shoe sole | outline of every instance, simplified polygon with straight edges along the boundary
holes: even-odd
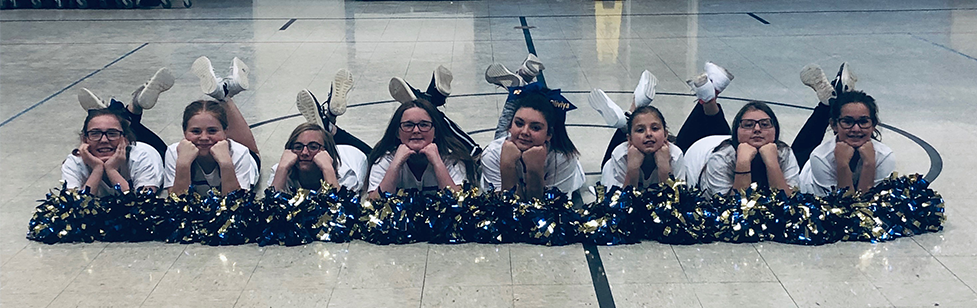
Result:
[[[139,94],[136,100],[137,105],[146,110],[153,108],[157,102],[158,98],[161,93],[170,89],[175,84],[175,78],[168,69],[164,67],[158,70],[150,80],[143,90]]]
[[[87,111],[90,110],[101,109],[108,108],[104,104],[99,97],[89,90],[85,88],[81,88],[78,94],[78,100],[82,108]]]
[[[523,64],[532,75],[538,76],[541,71],[545,69],[544,65],[541,61],[537,56],[533,54],[529,54]]]
[[[697,98],[701,103],[705,103],[710,101],[716,97],[715,88],[710,83],[708,76],[704,73],[696,77],[692,80],[688,80],[687,83],[692,89],[695,93]],[[707,100],[702,99],[703,96],[711,98]],[[705,87],[706,83],[711,85],[709,87]]]
[[[440,93],[445,96],[449,96],[451,92],[451,88],[450,84],[453,79],[453,76],[449,69],[440,64],[435,70],[434,75],[435,86]]]
[[[591,91],[588,97],[588,101],[591,107],[597,111],[603,118],[605,122],[608,125],[616,128],[621,126],[622,119],[625,117],[620,107],[616,106],[613,101],[609,99],[604,92],[598,89]]]
[[[194,61],[191,67],[191,72],[199,78],[200,82],[200,87],[203,92],[204,93],[209,95],[217,90],[218,82],[214,75],[211,62],[206,56],[201,56]]]
[[[645,96],[649,98],[651,100],[653,100],[656,94],[656,90],[657,82],[658,82],[657,77],[646,70],[642,73],[647,72],[650,78],[648,80],[648,86],[645,91]]]
[[[340,69],[335,76],[331,86],[332,90],[332,94],[329,100],[329,111],[332,115],[337,116],[343,115],[346,111],[348,102],[347,103],[348,93],[354,86],[354,82],[352,74],[347,69]]]
[[[805,66],[800,73],[800,78],[803,84],[813,89],[818,96],[820,102],[827,103],[830,98],[837,95],[833,93],[834,89],[830,84],[825,75],[821,67],[815,64],[810,64]]]
[[[417,98],[413,93],[409,85],[402,78],[398,77],[394,77],[389,81],[388,89],[392,97],[397,101],[401,103],[406,103],[415,101]]]
[[[486,81],[504,88],[509,88],[517,85],[521,85],[521,77],[510,71],[504,66],[498,63],[494,63],[489,66],[486,71],[485,74]]]
[[[296,106],[299,111],[305,118],[307,122],[316,124],[325,129],[324,124],[318,110],[318,106],[314,97],[307,89],[300,90],[296,97]]]
[[[249,89],[249,73],[250,69],[243,61],[236,57],[233,60],[233,62],[235,73],[238,77],[238,83],[244,91]]]

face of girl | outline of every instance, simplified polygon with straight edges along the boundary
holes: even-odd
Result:
[[[519,109],[515,114],[510,126],[509,131],[511,135],[510,139],[522,152],[532,147],[543,145],[550,140],[551,136],[547,121],[542,113],[534,109],[525,107]]]
[[[762,110],[753,109],[744,113],[741,119],[740,124],[737,128],[737,138],[740,143],[747,143],[752,146],[757,148],[775,141],[776,130],[772,123],[769,115]]]
[[[665,145],[667,132],[656,114],[652,113],[642,113],[632,117],[632,126],[631,131],[628,137],[629,143],[640,151],[645,154],[651,154]]]
[[[93,156],[104,161],[114,155],[119,145],[126,141],[122,134],[122,128],[120,123],[116,117],[109,115],[100,115],[89,120],[87,130],[85,134],[84,141],[89,146],[88,149]],[[95,135],[100,135],[98,139],[94,139]]]
[[[413,151],[419,151],[434,141],[435,133],[431,116],[423,109],[417,107],[413,107],[404,111],[400,122],[399,140]]]
[[[872,133],[874,132],[876,123],[872,120],[869,110],[865,104],[858,102],[854,102],[842,106],[840,115],[833,128],[837,133],[837,137],[838,141],[844,142],[853,147],[857,148],[871,140]]]
[[[209,155],[210,149],[215,143],[226,139],[226,134],[219,120],[211,114],[206,112],[201,112],[191,117],[187,123],[187,128],[185,132],[185,138],[196,146],[201,153],[197,155]]]
[[[298,157],[296,165],[300,171],[308,171],[319,170],[313,160],[314,156],[323,150],[324,141],[322,132],[312,130],[308,130],[301,133],[292,145],[292,150]],[[298,152],[294,151],[299,148]],[[300,144],[302,146],[295,146]]]

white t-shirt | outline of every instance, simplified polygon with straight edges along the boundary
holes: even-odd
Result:
[[[247,147],[230,139],[226,139],[230,145],[230,153],[234,166],[237,179],[242,189],[250,189],[257,182],[259,175],[259,171],[255,161]],[[205,194],[212,188],[221,189],[221,176],[219,167],[214,168],[213,172],[205,173],[195,162],[191,167],[191,185],[195,191],[201,194]],[[178,157],[177,150],[178,142],[170,145],[167,149],[164,162],[165,169],[164,184],[164,188],[168,189],[172,187],[175,178],[176,168],[176,162]]]
[[[727,145],[709,155],[707,159],[705,168],[700,176],[699,185],[708,195],[723,194],[729,192],[733,185],[736,160],[736,147],[731,145]],[[799,185],[799,175],[800,168],[792,151],[789,146],[779,147],[778,154],[781,169],[783,173],[788,186],[795,187]]]
[[[826,138],[822,143],[812,151],[809,161],[803,168],[800,174],[801,188],[801,192],[822,196],[829,194],[838,184],[837,177],[837,167],[834,152],[837,142],[835,138]],[[876,165],[876,172],[874,178],[874,185],[879,183],[895,171],[895,156],[890,148],[884,144],[875,140],[871,140],[875,151]],[[861,163],[853,173],[853,183],[857,187],[861,172]]]
[[[622,187],[627,173],[627,159],[629,142],[623,142],[612,150],[611,158],[603,165],[602,172],[601,183],[607,187],[615,186]],[[680,148],[673,143],[668,143],[670,157],[671,155],[670,163],[672,170],[672,175],[678,180],[684,180],[686,174],[686,170],[684,164],[683,153]],[[660,183],[665,179],[658,179],[657,168],[649,174],[640,173],[639,187],[646,187],[652,184]]]
[[[730,135],[713,135],[699,139],[690,146],[684,154],[684,162],[685,166],[687,183],[689,187],[698,187],[700,176],[706,165],[706,161],[715,148],[725,140],[730,138]]]
[[[405,162],[401,167],[399,180],[397,182],[396,189],[418,189],[424,191],[438,191],[444,187],[440,187],[432,164],[428,164],[422,175],[420,180],[417,180],[410,169],[409,165]],[[388,154],[380,158],[378,162],[373,164],[370,174],[369,192],[376,191],[387,172],[394,156],[393,152]],[[460,161],[446,160],[442,157],[447,170],[454,183],[458,185],[462,185],[466,178],[467,172],[464,163]]]
[[[554,151],[549,151],[546,158],[545,173],[543,181],[546,188],[555,187],[561,191],[568,194],[579,189],[585,183],[585,177],[583,169],[577,158],[568,156]],[[487,190],[490,184],[494,186],[495,190],[502,190],[502,180],[500,166],[500,161],[502,146],[507,137],[503,137],[493,141],[487,146],[482,154],[481,162],[482,166],[481,187]],[[521,181],[524,174],[525,166],[521,163],[517,163],[516,169]]]
[[[159,188],[163,181],[163,161],[155,148],[145,143],[137,142],[128,149],[128,162],[120,167],[119,171],[120,175],[129,182],[131,189],[137,189],[141,187],[152,186]],[[84,163],[82,157],[69,154],[62,165],[62,178],[67,184],[67,188],[83,188],[91,173],[91,169]],[[105,196],[114,191],[115,183],[107,183],[104,176],[98,187],[98,196]]]
[[[337,151],[340,159],[337,165],[337,178],[340,185],[357,192],[361,188],[365,178],[367,166],[367,156],[356,148],[348,145],[337,145]],[[286,181],[286,185],[285,190],[290,193],[294,193],[301,186],[297,179],[290,177]],[[268,180],[268,186],[271,187],[275,177],[275,172],[278,168],[279,164],[276,163],[272,168],[271,175]]]

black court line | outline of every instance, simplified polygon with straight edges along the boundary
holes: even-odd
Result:
[[[926,39],[918,36],[914,34],[910,34],[912,37],[922,41],[927,42],[933,45],[965,57],[971,60],[977,61],[977,58],[974,57],[954,49],[946,46]]]
[[[747,14],[760,22],[764,24],[770,24],[769,22],[753,13],[749,13]]]
[[[35,108],[45,103],[54,97],[62,93],[81,82],[118,62],[139,50],[148,45],[150,43],[143,43],[142,45],[126,53],[100,68],[77,80],[53,94],[45,98],[39,102],[23,110],[2,122],[0,126],[1,128],[13,120]]]
[[[527,21],[525,16],[520,16],[519,18],[522,29],[528,50],[529,53],[539,56],[535,48]],[[536,77],[538,82],[545,87],[546,85],[545,79],[542,71]]]
[[[297,20],[298,19],[293,18],[289,20],[279,29],[279,31],[283,31],[285,30]]]
[[[599,307],[604,308],[615,308],[614,300],[598,250],[595,245],[585,244],[584,247],[586,257]],[[519,19],[526,43],[528,52],[538,56],[537,52],[534,45],[529,27],[525,16],[520,16]],[[546,87],[545,79],[542,71],[536,76],[537,82]],[[578,199],[573,202],[582,202]]]
[[[764,11],[748,12],[742,11],[720,12],[706,12],[640,13],[614,14],[560,14],[526,15],[524,17],[541,18],[562,18],[617,17],[642,17],[665,16],[705,16],[754,14],[811,14],[834,13],[879,13],[902,12],[933,12],[956,11],[976,11],[977,7],[972,8],[930,8],[908,9],[875,9],[853,10],[804,10],[782,11]],[[205,17],[197,18],[112,18],[98,19],[90,18],[68,19],[18,19],[0,20],[0,23],[33,22],[90,22],[109,21],[113,22],[126,21],[138,22],[157,21],[241,21],[272,20],[286,20],[286,18],[268,17],[255,17],[245,18],[227,17],[221,18]],[[295,18],[299,20],[333,20],[337,21],[348,20],[433,20],[456,19],[507,19],[521,17],[520,15],[487,15],[483,16],[404,16],[366,17],[321,17]]]

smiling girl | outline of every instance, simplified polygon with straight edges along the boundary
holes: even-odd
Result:
[[[222,79],[215,76],[209,59],[200,56],[193,64],[192,71],[200,77],[203,92],[220,101],[201,100],[190,103],[184,110],[182,125],[184,133],[184,139],[169,146],[166,152],[164,186],[171,193],[181,194],[187,193],[192,185],[194,192],[204,194],[214,187],[224,194],[240,189],[249,189],[257,182],[260,160],[253,136],[243,116],[230,97],[248,88],[247,74],[249,68],[237,58],[234,58],[230,76]]]
[[[371,199],[378,198],[381,192],[394,192],[398,189],[419,189],[423,191],[436,191],[446,187],[456,191],[466,179],[473,182],[475,171],[473,158],[463,144],[449,130],[443,116],[431,116],[440,114],[433,104],[423,99],[419,99],[401,104],[392,117],[381,140],[377,143],[369,157],[368,161],[372,164],[369,172],[370,182],[367,191]]]
[[[828,195],[834,188],[854,190],[865,192],[891,174],[895,168],[895,157],[891,149],[879,141],[877,126],[879,122],[878,111],[874,98],[860,91],[840,93],[831,107],[830,125],[835,134],[835,138],[828,138],[812,151],[810,161],[801,172],[802,191],[821,196]]]

